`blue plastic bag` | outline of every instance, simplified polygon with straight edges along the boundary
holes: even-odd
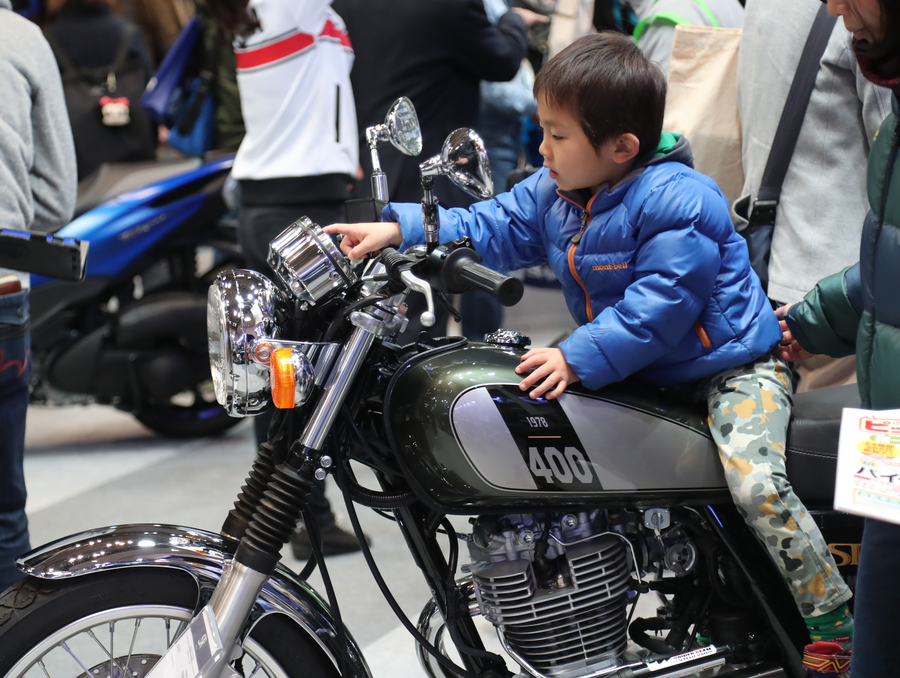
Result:
[[[190,94],[181,106],[176,118],[173,122],[168,139],[168,144],[186,155],[193,156],[200,156],[213,149],[215,133],[215,110],[213,94],[202,87],[202,78],[196,78],[191,84]],[[191,110],[198,97],[204,97],[192,125],[184,125],[186,118],[191,114]]]
[[[200,21],[195,15],[187,23],[148,84],[141,98],[141,105],[147,109],[155,122],[171,128],[174,123],[172,101],[184,88],[185,69],[200,33]]]

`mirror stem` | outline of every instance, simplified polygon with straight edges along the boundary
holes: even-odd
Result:
[[[427,251],[429,254],[440,244],[439,237],[439,226],[438,203],[433,194],[433,177],[422,176],[422,183],[424,194],[422,202],[422,219]]]
[[[377,200],[385,203],[389,202],[389,193],[387,179],[386,175],[381,168],[379,155],[377,149],[374,145],[370,145],[370,152],[373,170],[371,177],[371,184],[373,197]]]

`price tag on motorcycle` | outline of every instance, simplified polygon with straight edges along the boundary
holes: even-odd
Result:
[[[875,411],[847,408],[843,410],[839,442],[837,475],[835,491],[835,509],[840,511],[900,524],[900,410],[887,410]]]
[[[214,615],[208,605],[194,618],[185,630],[160,659],[148,675],[148,678],[200,678],[213,663],[220,658],[223,650],[222,643]]]

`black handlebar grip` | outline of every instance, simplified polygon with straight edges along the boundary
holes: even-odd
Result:
[[[492,295],[504,306],[513,306],[521,300],[524,292],[524,287],[521,280],[503,275],[475,262],[468,262],[458,268],[458,276],[474,288],[484,291]]]

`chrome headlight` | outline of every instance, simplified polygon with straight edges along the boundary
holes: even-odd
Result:
[[[332,297],[356,283],[357,279],[348,261],[328,235],[306,217],[302,217],[271,242],[267,261],[288,289],[301,300],[314,304]]]
[[[211,372],[217,401],[233,416],[244,416],[260,412],[270,401],[268,355],[261,355],[262,361],[252,354],[260,340],[275,339],[282,335],[275,321],[277,306],[284,303],[283,294],[264,275],[248,270],[229,270],[219,274],[209,290],[208,301],[208,336]]]
[[[250,270],[230,270],[219,274],[209,290],[207,316],[210,363],[216,398],[231,416],[240,417],[257,414],[273,401],[270,363],[275,353],[291,360],[294,370],[285,370],[285,359],[279,361],[278,378],[278,407],[295,407],[304,403],[311,394],[314,386],[322,384],[341,345],[289,341],[282,338],[285,333],[276,321],[276,310],[288,308],[286,296],[265,276]]]

